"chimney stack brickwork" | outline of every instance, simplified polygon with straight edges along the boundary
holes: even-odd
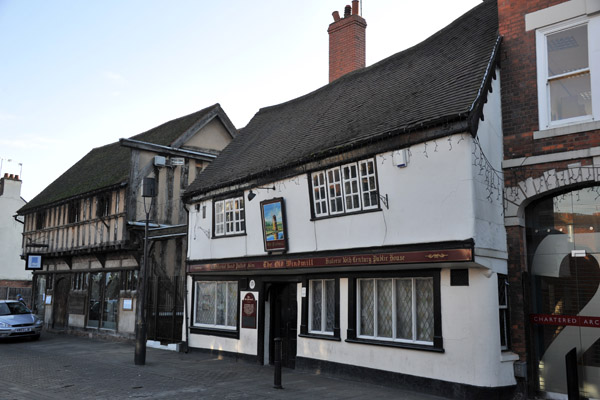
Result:
[[[351,7],[347,5],[344,18],[340,19],[337,11],[333,13],[334,21],[328,28],[329,40],[329,83],[344,75],[357,69],[365,67],[366,53],[366,21],[358,13],[358,0],[354,0]],[[347,11],[351,10],[351,14]]]

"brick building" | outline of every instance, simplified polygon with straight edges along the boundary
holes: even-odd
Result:
[[[558,1],[522,1],[498,0],[499,31],[503,38],[501,53],[502,75],[502,103],[504,142],[505,216],[509,254],[509,295],[511,307],[511,349],[521,357],[516,370],[523,391],[561,398],[578,393],[587,398],[600,398],[600,329],[588,326],[599,324],[600,308],[599,232],[600,184],[600,2],[584,0]],[[574,362],[567,366],[566,355],[575,348]]]

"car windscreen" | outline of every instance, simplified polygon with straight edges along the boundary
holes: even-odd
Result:
[[[8,303],[0,303],[0,315],[3,315],[28,314],[32,312],[24,305],[20,302],[10,302]]]

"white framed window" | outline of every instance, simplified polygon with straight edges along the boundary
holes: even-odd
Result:
[[[214,228],[215,236],[233,235],[245,233],[245,214],[244,201],[243,197],[238,197],[214,202]]]
[[[393,278],[357,279],[356,293],[357,303],[357,336],[360,338],[429,345],[433,344],[434,328],[434,292],[433,278],[429,277],[421,278]]]
[[[327,209],[327,200],[325,172],[321,171],[312,174],[312,180],[313,198],[314,210],[315,216],[324,216],[328,214]]]
[[[195,298],[194,317],[193,324],[197,327],[231,330],[237,330],[238,310],[238,285],[237,281],[196,281],[194,294]]]
[[[343,199],[340,167],[327,170],[327,179],[329,202],[329,213],[333,215],[336,214],[340,214],[344,212]]]
[[[344,196],[344,203],[346,212],[357,211],[361,209],[359,180],[357,163],[343,165],[341,168],[342,172]]]
[[[572,20],[536,30],[537,73],[538,77],[538,105],[540,130],[553,128],[561,126],[598,120],[600,116],[600,103],[597,98],[600,94],[600,56],[599,50],[590,45],[594,41],[590,39],[600,37],[600,17],[593,18],[581,17]]]
[[[311,185],[314,217],[318,218],[362,211],[379,208],[379,198],[376,175],[375,159],[367,159],[324,170],[311,173]]]
[[[360,170],[361,190],[362,194],[363,206],[364,209],[371,209],[379,207],[378,198],[375,169],[375,161],[372,159],[369,160],[364,160],[359,162]]]
[[[324,280],[310,280],[309,289],[309,332],[315,334],[334,335],[335,309],[335,281],[332,279],[326,279]]]

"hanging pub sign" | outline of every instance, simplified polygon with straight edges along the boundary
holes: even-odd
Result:
[[[283,198],[278,198],[276,199],[266,200],[261,202],[262,224],[263,230],[264,248],[266,252],[287,251],[287,236],[285,216],[285,211]]]
[[[41,270],[43,265],[42,259],[42,255],[40,254],[29,254],[27,257],[26,270]]]
[[[257,301],[252,293],[247,293],[244,298],[242,302],[242,328],[256,329],[256,319],[257,321],[256,315]]]

